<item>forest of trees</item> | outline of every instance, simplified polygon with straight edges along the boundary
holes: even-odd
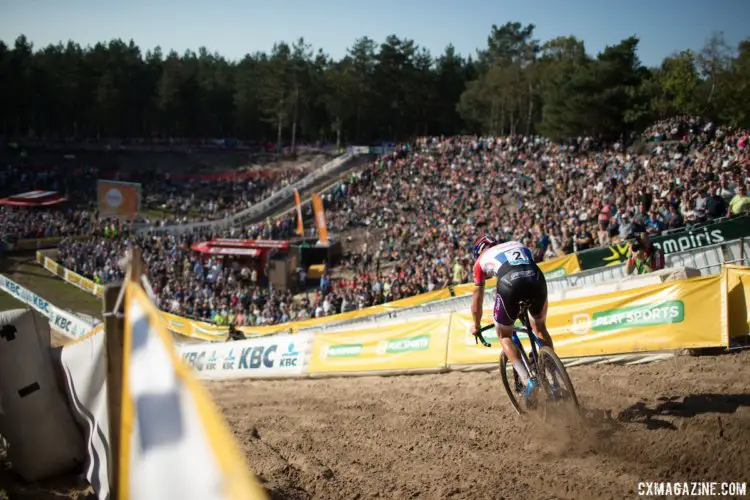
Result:
[[[616,138],[662,118],[682,114],[700,115],[736,126],[750,126],[750,38],[731,48],[718,33],[697,54],[687,50],[666,58],[659,68],[644,68],[637,56],[638,38],[630,37],[594,56],[587,53],[583,42],[573,36],[561,37],[542,43],[534,38],[534,26],[511,23],[492,28],[486,48],[466,59],[449,44],[442,55],[434,56],[411,40],[390,36],[381,44],[365,37],[356,40],[344,58],[336,62],[321,50],[315,52],[302,38],[291,44],[277,42],[270,54],[257,52],[233,62],[202,48],[197,52],[163,54],[160,49],[143,53],[136,44],[115,40],[85,48],[73,42],[37,49],[22,35],[10,47],[0,40],[0,136],[37,138],[102,137],[230,137],[252,140],[315,141],[362,143],[404,139],[416,135],[450,135],[458,133],[543,134],[556,139],[584,135]]]

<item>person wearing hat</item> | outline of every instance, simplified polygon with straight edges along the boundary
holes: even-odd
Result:
[[[639,232],[635,234],[635,239],[630,246],[631,255],[626,264],[625,273],[630,276],[635,270],[637,275],[646,274],[664,268],[665,260],[663,252],[658,247],[654,246],[646,232]]]

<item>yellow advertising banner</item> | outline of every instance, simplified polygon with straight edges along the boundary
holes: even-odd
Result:
[[[581,270],[579,259],[577,253],[568,255],[537,263],[547,279],[574,274],[580,272]]]
[[[359,318],[388,312],[419,305],[436,300],[451,298],[449,290],[445,289],[441,289],[379,305],[339,314],[320,318],[315,318],[289,324],[295,328],[295,332],[300,328],[317,326],[338,321]]]
[[[729,336],[734,337],[750,335],[750,267],[735,265],[726,265],[722,271],[726,276],[728,317],[729,325]]]
[[[64,270],[64,274],[63,279],[68,282],[93,295],[102,298],[104,290],[102,286],[97,284],[90,280],[72,271],[63,268]]]
[[[59,277],[65,281],[77,287],[90,294],[101,298],[103,295],[103,287],[84,277],[76,273],[65,268],[61,265],[49,258],[43,256],[41,252],[36,253],[37,260],[45,269]]]
[[[283,323],[285,324],[280,324],[264,326],[238,326],[237,329],[243,333],[246,337],[250,338],[271,335],[283,332],[290,333],[296,333],[297,331],[294,323]]]
[[[220,327],[213,324],[192,319],[161,311],[160,315],[167,329],[174,333],[188,337],[211,341],[222,341],[226,340],[228,333],[228,327]]]
[[[141,188],[141,184],[137,183],[113,181],[100,179],[97,186],[98,200],[98,209],[101,216],[109,216],[131,218],[140,210]]]
[[[43,267],[47,270],[60,277],[64,277],[66,269],[59,264],[49,258],[43,257]]]
[[[449,315],[441,317],[410,321],[406,323],[386,327],[382,326],[346,332],[315,335],[309,367],[310,374],[354,372],[379,372],[383,371],[444,369],[448,329],[450,321]]]
[[[395,301],[382,305],[387,310],[395,310],[408,307],[411,307],[424,304],[429,302],[451,298],[450,290],[446,289],[439,289]]]
[[[624,291],[567,300],[551,303],[548,311],[547,324],[559,356],[565,358],[719,346],[726,345],[727,318],[721,276],[710,276],[670,282]],[[501,351],[494,329],[484,335],[487,341],[493,344],[491,348],[476,345],[470,330],[472,324],[471,315],[467,313],[453,313],[451,321],[447,365],[480,364],[497,362]],[[482,317],[485,324],[491,320],[492,311],[487,309]]]
[[[354,319],[397,310],[422,304],[436,300],[446,299],[452,297],[448,289],[441,289],[383,304],[339,314],[269,326],[248,327],[237,327],[243,333],[255,336],[262,336],[277,333],[284,331],[291,333],[297,333],[300,328],[308,328],[345,320]]]

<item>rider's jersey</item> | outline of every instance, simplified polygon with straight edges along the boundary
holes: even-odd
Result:
[[[533,253],[521,243],[514,241],[510,241],[487,249],[479,256],[474,265],[474,284],[477,286],[484,286],[485,280],[494,277],[498,277],[504,270],[514,266],[534,264]]]

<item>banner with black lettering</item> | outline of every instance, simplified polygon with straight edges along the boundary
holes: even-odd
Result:
[[[651,237],[652,242],[663,251],[665,255],[695,249],[744,237],[750,236],[750,216],[742,216],[719,222],[705,225],[670,234]],[[578,253],[581,269],[586,270],[607,266],[617,265],[627,260],[630,254],[630,242],[626,241],[606,247],[588,250]]]
[[[306,372],[312,344],[312,335],[306,334],[297,335],[276,335],[270,337],[228,342],[219,344],[187,344],[179,347],[179,353],[185,362],[193,367],[198,378],[214,380],[223,380],[245,378],[298,376]]]

